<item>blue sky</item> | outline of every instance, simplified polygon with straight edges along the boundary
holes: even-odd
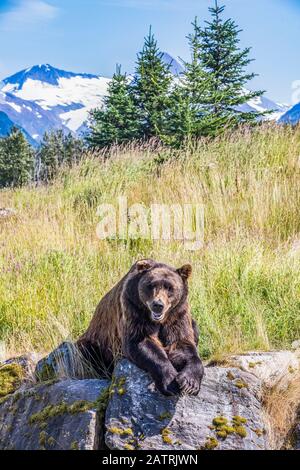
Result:
[[[40,63],[48,63],[67,70],[100,74],[104,76],[111,76],[117,63],[121,63],[124,70],[129,72],[133,70],[136,54],[143,44],[143,39],[151,23],[161,48],[176,57],[188,58],[188,49],[185,37],[191,29],[190,24],[196,14],[200,21],[208,17],[207,9],[213,0],[0,0],[0,77],[2,78],[29,66]],[[261,75],[252,82],[251,88],[259,88],[266,89],[270,98],[289,103],[292,95],[292,82],[300,79],[299,42],[300,36],[300,0],[224,0],[227,16],[233,17],[242,29],[241,42],[242,46],[252,46],[252,57],[256,59],[250,68]]]

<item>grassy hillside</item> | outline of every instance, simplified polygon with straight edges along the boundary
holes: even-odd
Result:
[[[176,266],[189,261],[194,268],[190,297],[193,314],[199,324],[201,332],[200,352],[205,357],[236,351],[289,346],[293,340],[300,338],[300,129],[264,127],[253,132],[244,131],[211,143],[199,142],[197,146],[171,158],[170,151],[132,148],[115,151],[109,161],[90,157],[70,172],[63,173],[52,186],[0,192],[0,206],[16,208],[18,216],[0,223],[0,339],[4,340],[11,352],[22,352],[28,350],[49,350],[66,338],[76,338],[87,326],[99,299],[128,269],[138,257],[152,257]],[[142,202],[148,206],[152,202],[174,203],[203,202],[205,206],[205,246],[200,251],[190,252],[185,250],[180,242],[132,241],[126,244],[120,241],[100,241],[96,235],[97,216],[96,209],[100,202],[116,202],[116,197],[127,194],[129,203]]]

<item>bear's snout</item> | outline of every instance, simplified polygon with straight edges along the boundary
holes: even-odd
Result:
[[[160,322],[164,319],[166,311],[166,306],[162,299],[155,299],[152,301],[147,303],[149,309],[151,314],[152,321],[156,322]]]
[[[160,300],[154,300],[151,304],[151,310],[155,313],[162,313],[163,310],[165,305],[164,305],[163,301],[159,299]]]

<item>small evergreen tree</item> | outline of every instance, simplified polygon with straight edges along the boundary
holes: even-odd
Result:
[[[191,54],[191,62],[183,62],[184,70],[180,80],[180,84],[175,90],[175,94],[171,111],[171,115],[169,122],[177,121],[179,127],[176,132],[176,141],[179,143],[185,142],[188,137],[188,139],[198,137],[209,134],[212,125],[217,119],[215,116],[211,115],[205,104],[206,100],[207,90],[211,83],[211,79],[210,75],[206,73],[200,60],[201,46],[198,23],[196,18],[193,24],[193,32],[188,36],[188,40]]]
[[[26,184],[30,182],[33,176],[34,162],[34,152],[24,135],[22,131],[15,127],[14,126],[8,136],[0,140],[0,187],[18,187]]]
[[[163,54],[159,49],[151,27],[148,35],[145,39],[143,50],[138,55],[134,79],[131,85],[131,91],[134,97],[135,103],[138,110],[138,116],[140,123],[140,133],[142,138],[147,139],[164,135],[166,128],[166,118],[170,104],[169,97],[173,78],[170,69],[170,65],[165,64],[163,60]]]
[[[239,34],[241,31],[232,19],[223,20],[222,17],[225,7],[217,5],[219,1],[215,0],[215,5],[209,9],[212,19],[210,22],[206,21],[206,25],[203,29],[196,25],[195,30],[199,47],[198,58],[205,77],[206,87],[202,103],[206,109],[213,118],[213,122],[210,125],[210,134],[213,135],[220,132],[224,127],[232,127],[242,123],[251,123],[256,122],[258,118],[264,115],[263,113],[242,111],[240,106],[246,103],[249,99],[261,96],[264,91],[248,92],[245,89],[246,84],[256,76],[254,73],[247,72],[246,69],[252,61],[249,57],[250,47],[242,50],[239,47]]]
[[[127,75],[121,73],[121,67],[117,66],[116,72],[113,77],[108,89],[108,95],[104,100],[104,105],[102,109],[96,109],[91,112],[90,117],[90,133],[87,138],[88,144],[93,147],[105,147],[114,144],[119,144],[126,143],[139,137],[139,123],[137,117],[137,110],[132,97],[128,83],[128,79]]]
[[[169,108],[166,114],[166,123],[164,133],[161,138],[164,143],[173,147],[178,148],[194,136],[195,116],[189,97],[182,85],[175,85],[170,95],[169,102]]]
[[[64,166],[68,166],[70,167],[78,162],[82,157],[84,149],[83,142],[75,137],[70,133],[66,135],[61,129],[57,131],[53,131],[49,133],[45,133],[42,141],[36,155],[36,175],[35,177],[37,181],[44,181],[46,182],[52,180],[57,174],[60,167]]]
[[[63,144],[64,150],[63,157],[60,161],[60,165],[65,165],[71,167],[77,164],[82,158],[86,149],[84,143],[84,141],[80,138],[75,137],[70,131],[68,134],[63,134]]]

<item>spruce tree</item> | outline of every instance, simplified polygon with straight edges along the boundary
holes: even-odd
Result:
[[[113,144],[119,144],[126,143],[134,139],[139,138],[139,123],[137,117],[137,110],[132,96],[130,92],[127,75],[121,73],[121,67],[117,66],[116,72],[113,77],[109,85],[107,98],[105,96],[103,108],[93,110],[90,115],[90,133],[87,138],[88,144],[93,147],[107,147]]]
[[[39,181],[41,180],[47,182],[53,179],[56,175],[59,169],[60,163],[63,159],[64,150],[63,143],[63,131],[51,132],[46,132],[43,137],[40,147],[37,153],[38,166],[36,179]]]
[[[198,39],[200,43],[199,54],[199,62],[206,77],[207,86],[203,98],[203,105],[213,118],[210,133],[213,135],[220,132],[225,127],[232,127],[242,123],[252,123],[257,121],[264,113],[242,111],[240,107],[250,99],[261,96],[264,91],[247,92],[245,88],[247,83],[257,75],[247,71],[247,67],[253,61],[249,58],[250,48],[240,49],[239,44],[240,40],[239,35],[241,31],[232,19],[223,20],[222,15],[224,11],[225,7],[219,5],[217,0],[215,0],[215,5],[209,9],[212,19],[206,22],[205,28],[196,27]]]
[[[63,136],[64,156],[63,160],[62,165],[66,165],[70,167],[77,164],[82,158],[85,152],[85,148],[84,141],[80,138],[75,137],[70,131],[69,133]]]
[[[28,183],[33,179],[34,159],[34,152],[27,140],[22,131],[15,127],[14,126],[8,136],[0,140],[0,187],[18,187]]]
[[[202,47],[200,33],[200,28],[198,24],[197,17],[192,24],[193,28],[193,32],[187,36],[191,55],[191,62],[183,61],[184,68],[184,72],[181,77],[181,84],[183,99],[185,102],[185,108],[189,110],[189,135],[194,138],[210,135],[211,129],[217,126],[221,119],[212,113],[210,107],[207,105],[209,93],[208,91],[212,85],[212,75],[205,70],[201,60],[201,49]],[[186,114],[182,113],[182,118],[185,119]]]
[[[142,51],[138,55],[134,79],[131,85],[131,91],[134,97],[135,103],[138,110],[138,115],[140,123],[140,133],[142,138],[147,139],[154,137],[162,137],[165,133],[167,121],[166,118],[170,104],[169,98],[173,79],[170,69],[170,65],[165,64],[163,60],[163,54],[158,47],[157,42],[150,27],[148,36],[146,37]]]
[[[46,182],[50,181],[55,177],[62,166],[66,166],[70,167],[78,162],[82,158],[84,151],[84,146],[82,141],[74,136],[70,133],[66,135],[61,129],[44,134],[43,139],[36,154],[36,162],[35,179],[38,181],[42,181]]]
[[[166,123],[164,132],[161,136],[161,139],[164,143],[173,147],[178,148],[189,141],[194,136],[195,122],[196,120],[194,111],[192,107],[190,99],[182,85],[176,84],[171,92],[169,100],[169,108],[166,114]]]

